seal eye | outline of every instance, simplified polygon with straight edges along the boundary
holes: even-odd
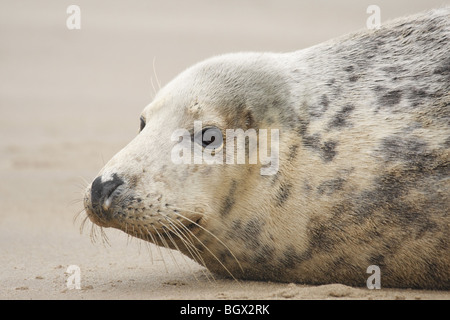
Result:
[[[221,148],[223,144],[223,138],[222,133],[220,129],[216,127],[207,127],[202,130],[202,131],[195,134],[194,139],[193,137],[195,143],[201,144],[203,148],[208,149],[212,149],[212,151],[219,151]]]
[[[142,117],[140,117],[140,128],[139,132],[141,132],[144,128],[146,124],[144,118]]]

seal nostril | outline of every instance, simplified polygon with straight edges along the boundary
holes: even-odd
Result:
[[[102,181],[102,176],[97,177],[93,182],[91,188],[91,201],[94,207],[97,206],[102,205],[103,202],[110,197],[113,192],[121,185],[125,182],[120,178],[119,178],[117,174],[112,174],[112,180]]]

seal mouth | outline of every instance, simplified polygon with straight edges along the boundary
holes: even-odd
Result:
[[[112,222],[104,218],[104,216],[96,213],[91,209],[93,208],[86,207],[85,210],[87,216],[90,220],[91,222],[100,227],[107,228],[112,227],[111,223]]]
[[[202,219],[202,217],[200,217],[190,222],[184,226],[191,231],[199,230],[203,228],[200,223]]]
[[[177,224],[173,224],[168,226],[161,227],[165,230],[176,236],[178,235],[181,229],[182,232],[186,232],[192,235],[197,235],[201,230],[206,228],[201,225],[202,217],[197,217],[194,219],[189,219],[185,218],[183,222],[181,221],[180,220]]]
[[[129,235],[155,244],[167,246],[163,244],[166,243],[171,249],[176,249],[177,247],[173,245],[175,241],[185,242],[191,240],[198,239],[197,237],[201,230],[205,229],[201,224],[202,217],[186,222],[186,219],[184,222],[178,221],[177,223],[165,224],[161,223],[135,224],[134,223],[118,222],[112,223],[115,225],[108,224],[109,227],[112,227],[122,231]]]

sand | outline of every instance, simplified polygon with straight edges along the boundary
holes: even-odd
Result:
[[[0,1],[0,295],[0,299],[450,299],[449,292],[412,290],[352,288],[338,284],[319,286],[230,280],[211,276],[201,267],[180,254],[129,237],[118,231],[106,229],[110,244],[91,241],[89,224],[80,234],[80,220],[73,219],[82,209],[82,192],[107,160],[128,143],[138,132],[140,111],[151,101],[159,82],[163,85],[184,69],[196,62],[216,54],[239,51],[291,51],[307,47],[365,26],[369,1],[279,1],[191,1],[187,2],[147,1],[73,1],[81,7],[81,30],[68,30],[66,25],[68,1],[11,1]],[[443,1],[379,1],[383,20],[439,6]],[[71,275],[66,272],[71,264],[79,267],[81,289],[69,289],[66,284]]]

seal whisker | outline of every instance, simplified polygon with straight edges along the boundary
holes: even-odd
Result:
[[[136,233],[134,224],[131,224],[132,230],[132,234],[135,235]]]
[[[103,166],[106,164],[105,159],[104,161],[103,153],[100,153],[101,158]]]
[[[200,253],[202,253],[202,250],[201,250],[194,245],[194,242],[192,238],[189,233],[187,233],[177,227],[176,223],[179,223],[181,227],[185,228],[185,226],[180,222],[173,219],[169,217],[165,217],[168,221],[176,230],[172,230],[183,242],[189,251],[189,247],[195,251],[196,255],[197,258],[201,260],[203,266],[204,266],[204,262],[201,257]],[[195,259],[196,260],[192,254],[191,253],[191,258]]]
[[[105,246],[105,243],[102,237],[102,227],[100,226],[96,226],[94,229],[94,240],[96,243],[100,243],[100,240],[103,246]]]
[[[134,238],[130,235],[130,231],[128,229],[129,225],[128,222],[124,222],[125,226],[124,231],[127,235],[127,239],[126,243],[127,247],[131,242],[130,238],[131,239]]]
[[[74,225],[81,216],[84,211],[85,213],[85,208],[83,208],[79,210],[74,216],[72,220],[72,222]],[[86,214],[85,220],[87,218],[88,218]]]
[[[178,269],[181,270],[181,269],[173,254],[172,249],[171,251],[170,247],[165,239],[153,225],[152,227],[155,231],[158,236],[161,240],[161,241],[171,257],[171,258],[174,262]]]
[[[152,96],[154,97],[156,95],[157,91],[154,84],[153,79],[153,77],[150,78],[152,89],[153,89],[153,93]]]
[[[179,216],[205,231],[206,232],[213,237],[228,250],[237,263],[240,269],[243,271],[243,269],[239,261],[235,255],[229,247],[220,239],[214,234],[210,231],[205,228],[196,222],[184,216],[177,212],[173,212],[178,216]],[[188,229],[191,234],[196,238],[199,239],[192,233],[193,232]],[[174,208],[179,210],[183,210],[182,209],[171,206]],[[209,251],[210,251],[206,246],[205,248]],[[188,211],[190,210],[185,210]]]
[[[92,243],[96,243],[96,226],[95,224],[91,224],[90,234],[90,238]]]
[[[74,205],[80,203],[84,202],[82,201],[84,200],[80,198],[76,198],[76,199],[71,200],[67,203],[70,205]]]
[[[205,263],[201,255],[201,250],[197,248],[194,244],[192,239],[188,239],[188,237],[187,236],[191,237],[184,232],[177,227],[173,222],[169,221],[169,222],[177,231],[173,230],[173,232],[177,234],[177,235],[183,243],[190,254],[191,255],[190,257],[199,263],[204,267],[206,267]]]
[[[90,238],[92,243],[96,243],[95,232],[95,228],[97,227],[93,224],[91,224],[90,233]]]
[[[181,251],[171,235],[169,231],[171,230],[163,223],[162,223],[165,228],[163,228],[163,230],[166,235],[169,239],[175,248],[180,252],[182,252]],[[185,258],[184,255],[181,255],[182,258],[185,264],[189,269],[193,275],[197,282],[199,282],[199,280],[196,276],[188,262]],[[177,263],[177,265],[178,267],[181,272],[181,269]]]
[[[163,262],[166,272],[168,272],[168,271],[164,256],[163,255],[161,250],[161,246],[159,244],[157,240],[153,235],[152,232],[145,227],[146,235],[149,235],[152,241],[156,246],[158,252]]]
[[[149,253],[152,265],[154,264],[153,252],[152,248],[153,244],[149,242],[146,241],[145,244],[147,248],[148,252]]]
[[[125,221],[125,226],[124,231],[127,235],[126,245],[129,246],[130,246],[135,238],[136,234],[134,229],[134,225],[133,227],[131,223],[132,228],[130,228],[130,223],[126,222]]]
[[[80,189],[75,193],[79,194],[78,192],[80,191],[84,193],[86,189],[87,189],[90,184],[84,177],[80,176],[76,177],[81,181],[74,182],[72,185],[78,189]],[[79,200],[82,201],[82,199]]]
[[[161,84],[159,80],[157,75],[155,66],[156,58],[155,56],[153,59],[153,70],[156,80],[156,81],[158,85],[159,89],[161,89]]]
[[[139,239],[138,232],[137,232],[134,224],[132,223],[130,223],[131,229],[130,227],[131,233],[128,235],[131,235],[130,242],[130,244],[133,240],[135,236],[136,237]],[[142,235],[141,231],[139,234]]]
[[[205,263],[205,262],[200,254],[201,250],[200,250],[193,244],[192,240],[188,239],[185,239],[186,235],[175,225],[176,221],[169,217],[166,217],[169,224],[175,228],[177,230],[170,230],[173,232],[177,235],[184,245],[188,251],[191,256],[192,259],[198,263],[203,267],[207,269],[202,270],[203,273],[210,282],[210,280],[208,274],[209,273]],[[211,275],[214,281],[215,280],[214,276]],[[179,221],[177,222],[181,224]],[[180,252],[179,248],[177,248]]]
[[[82,176],[78,176],[76,177],[82,181],[79,182],[84,184],[83,187],[84,189],[88,187],[90,184],[90,183],[87,179]]]
[[[144,231],[143,232],[142,227],[140,224],[138,227],[140,237],[139,235],[140,240],[141,239],[145,239],[145,236],[147,232],[148,234],[148,230],[145,225],[144,227]],[[140,255],[142,248],[141,250],[142,246],[142,241],[137,241],[138,247],[138,251]]]
[[[82,219],[79,229],[80,234],[83,234],[85,231],[85,229],[87,226],[86,222],[87,223],[90,225],[89,236],[91,243],[93,243],[93,244],[97,242],[97,228],[98,226],[91,222],[91,221],[87,215]]]
[[[182,209],[184,208],[173,206],[175,205],[168,204],[167,206],[177,211],[172,211],[176,214],[182,211],[184,211],[188,213],[192,213],[196,215],[205,215],[204,213],[193,210],[187,209]],[[208,215],[208,221],[209,219],[214,220],[220,222],[222,222],[222,220],[218,217],[212,215]],[[196,222],[192,220],[190,221],[183,215],[179,215],[180,218],[183,218],[194,224],[196,224]],[[201,227],[200,225],[199,227]]]
[[[204,248],[213,256],[226,271],[234,280],[238,281],[232,273],[208,247],[190,230],[185,226],[183,224],[183,226],[187,232],[191,234]],[[241,268],[241,270],[243,270],[239,262],[229,248],[216,236],[209,231],[204,228],[190,219],[178,213],[175,213],[178,215],[198,226],[207,232],[215,238],[221,243],[223,244],[236,260],[239,265]]]
[[[104,227],[100,227],[100,233],[103,245],[106,246],[106,245],[110,246],[110,243],[108,238],[103,228]]]
[[[117,197],[116,202],[121,203],[125,201],[132,193],[130,190],[124,190],[124,191],[120,193]]]
[[[172,221],[174,223],[170,223],[185,237],[186,237],[186,239],[193,247],[199,255],[204,252],[201,249],[197,248],[194,244],[194,240],[191,235],[190,233],[182,231],[175,225],[178,224],[184,229],[188,230],[184,224],[180,221],[167,216],[166,218]]]
[[[91,222],[88,216],[86,215],[82,221],[81,221],[79,230],[81,235],[84,231],[84,227],[85,229],[86,223],[87,221]]]
[[[180,251],[178,246],[171,236],[167,226],[163,223],[162,222],[163,228],[164,234],[165,234],[168,239],[169,237],[170,242],[172,243],[176,250]]]

